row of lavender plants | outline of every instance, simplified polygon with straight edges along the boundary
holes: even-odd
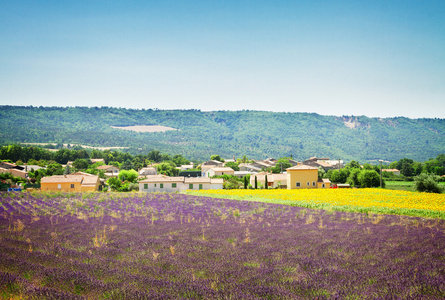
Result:
[[[210,198],[178,194],[51,194],[3,193],[0,198],[0,298],[49,299],[348,299],[445,299],[445,220],[400,216],[363,214],[306,209],[283,205]]]

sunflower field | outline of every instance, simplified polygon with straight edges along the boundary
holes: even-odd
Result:
[[[186,191],[190,194],[207,196],[211,197],[266,202],[310,208],[352,212],[390,214],[416,216],[420,217],[437,218],[445,219],[445,195],[441,194],[423,193],[395,190],[390,190],[374,188],[369,188],[365,189],[302,189],[298,190],[270,189],[266,190],[262,189],[252,190],[210,190]]]

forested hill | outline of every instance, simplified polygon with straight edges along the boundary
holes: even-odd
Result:
[[[402,117],[381,119],[362,116],[324,116],[312,113],[280,113],[260,111],[219,111],[207,112],[196,110],[140,110],[105,107],[34,107],[0,106],[0,144],[23,143],[64,143],[94,146],[124,146],[148,151],[154,149],[173,154],[181,154],[190,159],[207,159],[214,154],[218,154],[225,158],[246,155],[250,158],[261,159],[272,157],[292,156],[300,160],[313,156],[364,162],[379,159],[393,161],[406,157],[420,161],[426,160],[445,152],[445,119],[411,119]],[[116,129],[110,126],[130,126],[132,125],[160,125],[180,129],[176,131],[145,133]]]

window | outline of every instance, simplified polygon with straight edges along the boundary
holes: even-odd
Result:
[[[316,186],[316,182],[314,180],[313,184],[314,188]]]
[[[71,184],[70,187],[73,188],[74,188],[74,184]]]
[[[61,184],[58,184],[58,188],[60,191],[61,187]]]
[[[157,184],[155,182],[154,187],[157,187]]]
[[[203,188],[202,184],[199,184],[199,189],[202,189]]]
[[[323,188],[325,188],[325,184],[323,182],[322,187]]]
[[[300,182],[296,182],[296,187],[300,187],[301,186]]]
[[[163,183],[161,183],[160,186],[161,190],[163,187]]]
[[[144,184],[144,189],[148,189],[148,184]]]
[[[307,186],[310,186],[310,182],[307,182]]]
[[[189,189],[193,189],[193,184],[189,184]]]
[[[172,188],[176,188],[177,187],[177,183],[172,183]]]

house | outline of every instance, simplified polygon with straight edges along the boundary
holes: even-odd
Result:
[[[181,165],[180,168],[181,171],[185,171],[189,170],[194,169],[194,165],[192,161],[189,165]]]
[[[187,189],[191,190],[195,190],[206,189],[204,190],[213,189],[222,189],[223,187],[223,179],[221,178],[215,178],[201,177],[199,178],[185,178],[184,180],[184,184]]]
[[[0,173],[11,173],[13,176],[18,177],[25,179],[28,179],[29,177],[28,172],[20,170],[13,168],[8,169],[0,167]]]
[[[311,189],[327,187],[328,181],[322,181],[319,185],[318,172],[318,168],[316,167],[305,165],[298,165],[287,169],[287,189],[296,189],[309,188]]]
[[[153,167],[145,167],[141,169],[140,169],[138,173],[139,173],[139,176],[141,176],[156,175],[157,173],[157,169]]]
[[[221,176],[226,174],[227,175],[234,175],[234,171],[232,168],[226,167],[217,167],[209,169],[205,174],[205,177]]]
[[[256,173],[261,172],[261,168],[253,165],[249,163],[242,163],[238,166],[240,169],[240,171],[245,171],[252,172]]]
[[[269,178],[272,174],[273,173],[264,172],[260,172],[252,176],[250,176],[250,183],[253,188],[255,185],[255,179],[256,177],[258,187],[264,187],[265,185],[265,178],[266,174],[268,176],[268,186],[270,186],[271,179],[269,179]]]
[[[56,175],[48,177],[43,177],[41,180],[41,191],[51,191],[74,192],[99,191],[100,182],[99,177],[95,175],[70,175]]]
[[[139,181],[139,191],[142,192],[178,192],[182,189],[180,189],[184,182],[184,177],[170,177],[163,175],[150,175],[152,176],[147,176],[147,178],[143,180]]]
[[[91,159],[89,160],[93,163],[92,164],[99,162],[101,162],[105,164],[105,160],[102,158],[98,158],[100,159]]]
[[[197,178],[190,177],[190,178],[179,176],[181,177],[170,177],[163,175],[156,175],[152,176],[148,176],[146,179],[139,181],[139,192],[177,192],[186,190],[191,189],[197,190],[202,189],[223,189],[223,179],[219,179],[207,178],[203,177]]]
[[[222,167],[223,166],[223,162],[222,162],[215,160],[212,160],[202,163],[202,166],[208,166],[210,165],[216,167],[214,166],[218,167]]]
[[[333,169],[337,166],[338,166],[338,160],[336,161],[332,161],[328,159],[330,158],[323,158],[311,157],[310,159],[303,161],[303,165],[306,165],[319,168],[320,167],[321,167],[326,171]],[[336,162],[336,164],[332,164],[332,162]]]
[[[400,176],[400,171],[397,169],[384,169],[381,171],[391,173],[398,176],[399,174]]]
[[[255,185],[255,178],[256,176],[257,180],[258,187],[264,187],[265,185],[266,174],[267,176],[268,188],[286,188],[287,186],[287,174],[275,173],[261,172],[254,175],[251,175],[250,179],[250,183],[253,188]]]
[[[244,171],[234,171],[234,176],[239,177],[237,178],[242,178],[248,175],[255,176],[253,175],[257,174],[256,172]]]
[[[258,160],[250,163],[250,165],[259,168],[260,170],[264,169],[267,169],[273,167],[275,164],[271,161],[264,161]]]
[[[105,172],[105,176],[110,177],[117,177],[119,173],[119,168],[111,165],[102,165],[97,167],[97,170],[103,170]]]
[[[277,174],[273,174],[272,179],[271,179],[273,183],[272,187],[275,188],[281,188],[286,189],[287,187],[287,174],[279,173]],[[269,182],[269,177],[268,180]]]
[[[43,167],[36,165],[20,165],[21,169],[27,172],[34,171],[41,169],[45,169],[47,168]]]
[[[322,178],[317,181],[317,188],[330,188],[331,183],[329,179],[327,178]]]
[[[0,168],[7,169],[13,169],[17,168],[17,164],[16,166],[15,164],[3,161],[0,161]]]

